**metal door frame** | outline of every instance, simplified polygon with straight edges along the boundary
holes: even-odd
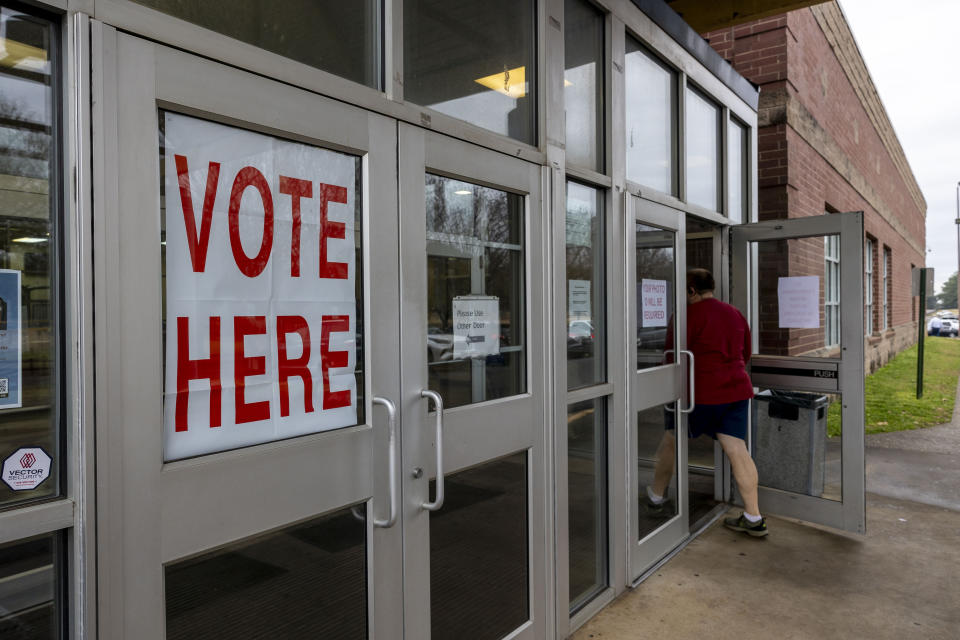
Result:
[[[627,463],[628,531],[627,541],[628,581],[634,581],[689,537],[688,461],[687,450],[687,423],[685,414],[678,412],[682,404],[690,402],[686,372],[689,364],[676,356],[675,363],[638,371],[636,367],[636,223],[648,224],[673,232],[675,237],[674,286],[675,349],[677,353],[686,348],[686,279],[685,212],[626,193],[626,222],[623,236],[624,266],[624,298],[626,302],[624,344],[631,346],[626,359],[628,408],[625,428],[628,433]],[[675,401],[678,413],[676,429],[677,455],[676,467],[678,515],[642,539],[638,540],[640,489],[637,474],[638,447],[636,420],[639,411]]]
[[[759,267],[756,247],[749,243],[831,235],[840,235],[840,289],[842,293],[840,358],[818,358],[814,361],[838,369],[838,389],[842,396],[842,502],[760,487],[761,510],[860,534],[865,534],[864,370],[863,287],[863,212],[850,212],[783,220],[774,220],[731,227],[732,272],[731,277],[732,301],[754,325],[758,306],[758,292],[755,286]],[[803,362],[803,358],[783,356],[770,359],[786,361],[786,365]],[[755,353],[759,342],[755,331],[753,337]]]
[[[166,624],[162,565],[269,530],[277,529],[353,504],[367,504],[367,617],[372,636],[388,637],[401,626],[402,608],[396,597],[401,585],[400,528],[374,528],[373,519],[384,515],[388,504],[387,417],[371,403],[374,394],[395,398],[399,395],[399,354],[395,338],[399,311],[395,126],[391,119],[130,35],[92,19],[93,232],[97,359],[98,622],[101,634],[112,637],[162,638]],[[158,109],[162,107],[241,127],[357,154],[363,158],[363,233],[365,424],[164,464],[161,439],[162,399],[161,360]],[[269,470],[277,480],[252,486],[257,469]],[[316,480],[323,480],[329,491],[315,491]],[[280,492],[284,500],[270,500]]]
[[[429,480],[436,475],[434,413],[420,393],[427,388],[426,301],[426,235],[424,175],[433,173],[524,195],[524,289],[526,322],[524,345],[527,353],[525,394],[444,410],[443,443],[444,475],[521,451],[527,451],[529,620],[507,637],[529,639],[545,637],[548,621],[554,613],[547,611],[548,563],[552,561],[553,520],[549,516],[546,412],[548,387],[543,376],[548,329],[544,314],[546,273],[542,247],[546,243],[544,189],[545,171],[541,166],[401,122],[398,126],[400,196],[402,392],[400,404],[406,418],[403,424],[403,507],[405,636],[430,638],[430,587],[429,512],[421,506],[434,497],[428,494]],[[414,477],[413,468],[422,468],[422,476]]]

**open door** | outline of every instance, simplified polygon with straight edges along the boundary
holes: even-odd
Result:
[[[754,341],[751,375],[757,393],[753,402],[748,445],[757,464],[760,484],[760,507],[763,512],[796,518],[859,534],[865,533],[863,215],[856,212],[741,225],[731,228],[732,301],[750,321]]]

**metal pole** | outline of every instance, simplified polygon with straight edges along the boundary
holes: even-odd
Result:
[[[926,269],[921,267],[920,272],[919,298],[920,316],[918,342],[917,382],[916,385],[916,398],[919,399],[923,397],[923,375],[924,353],[924,343],[926,328]]]

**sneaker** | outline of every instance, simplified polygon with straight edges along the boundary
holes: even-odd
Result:
[[[756,523],[752,523],[742,514],[738,517],[729,517],[724,519],[724,525],[729,529],[740,532],[744,532],[753,537],[763,537],[769,534],[764,518]]]
[[[670,499],[666,499],[660,503],[654,503],[648,497],[643,503],[645,514],[651,517],[666,517],[675,515],[672,502]]]

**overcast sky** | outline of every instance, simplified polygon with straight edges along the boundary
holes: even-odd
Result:
[[[937,294],[944,280],[957,271],[957,184],[960,179],[960,0],[925,0],[909,3],[898,0],[839,0],[874,82],[925,198],[928,207],[926,228],[927,266],[934,267]]]

